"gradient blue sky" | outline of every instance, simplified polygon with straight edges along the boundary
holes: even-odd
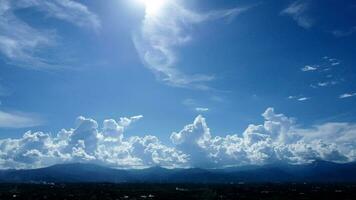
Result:
[[[61,129],[73,127],[76,117],[83,115],[100,121],[110,118],[117,119],[124,116],[144,115],[143,119],[131,126],[125,134],[129,136],[151,134],[157,136],[165,143],[169,143],[171,132],[180,130],[200,113],[206,117],[211,131],[220,136],[233,133],[242,133],[249,124],[263,122],[261,114],[269,107],[296,119],[299,127],[309,127],[327,122],[356,122],[356,4],[353,0],[340,2],[334,0],[296,1],[207,0],[175,1],[178,5],[191,12],[185,16],[181,13],[161,10],[153,15],[168,15],[164,17],[148,16],[143,3],[138,0],[75,1],[79,6],[70,7],[71,4],[56,8],[47,6],[45,1],[20,1],[6,5],[8,1],[0,0],[0,80],[0,138],[19,138],[27,130],[55,133]],[[166,54],[155,50],[153,44],[170,52]]]

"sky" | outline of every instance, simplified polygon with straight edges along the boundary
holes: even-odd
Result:
[[[321,159],[336,162],[354,162],[356,157],[356,3],[351,0],[340,1],[326,0],[278,0],[274,1],[234,0],[115,0],[98,1],[62,0],[0,0],[0,168],[38,168],[60,163],[75,162],[90,162],[118,168],[140,168],[153,166],[176,167],[197,167],[220,168],[228,166],[259,165],[278,162],[301,164]]]

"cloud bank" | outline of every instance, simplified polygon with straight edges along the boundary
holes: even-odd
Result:
[[[243,133],[223,136],[214,136],[211,132],[204,117],[200,115],[196,117],[193,123],[186,125],[182,130],[172,133],[170,137],[172,144],[168,145],[162,143],[158,137],[151,135],[126,137],[124,133],[127,127],[143,116],[125,117],[118,120],[110,119],[105,120],[101,126],[95,120],[81,116],[77,118],[75,128],[67,130],[63,129],[54,135],[48,133],[27,131],[21,138],[16,139],[10,138],[0,140],[0,168],[34,168],[48,166],[53,164],[71,162],[80,162],[95,163],[118,168],[140,168],[159,165],[166,167],[192,167],[215,168],[256,164],[260,165],[278,162],[297,164],[307,163],[317,159],[338,162],[347,162],[354,161],[356,157],[356,123],[329,123],[319,124],[306,128],[299,127],[295,119],[276,113],[273,108],[268,108],[262,115],[265,123],[258,125],[250,124]]]
[[[248,7],[242,8],[236,8],[224,10],[212,11],[205,13],[199,13],[186,9],[181,1],[164,1],[164,3],[159,10],[152,12],[149,6],[147,4],[144,18],[140,30],[133,37],[134,43],[144,65],[154,72],[158,79],[170,85],[178,87],[187,87],[197,89],[208,89],[205,83],[214,79],[214,76],[202,74],[186,74],[177,67],[179,60],[176,49],[186,44],[193,39],[192,36],[191,31],[194,26],[211,20],[224,19],[231,20],[241,13],[249,9]]]

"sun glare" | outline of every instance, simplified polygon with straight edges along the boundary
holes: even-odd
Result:
[[[147,14],[149,14],[153,15],[158,13],[162,8],[167,0],[139,0],[140,2],[144,4],[145,8]]]

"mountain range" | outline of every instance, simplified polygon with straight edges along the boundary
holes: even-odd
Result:
[[[245,182],[264,183],[269,182],[273,183],[284,182],[328,182],[332,183],[337,182],[356,182],[356,162],[342,164],[323,161],[316,161],[312,163],[301,165],[278,164],[259,166],[254,166],[234,167],[219,169],[208,169],[194,168],[184,169],[180,168],[176,169],[170,169],[159,167],[154,167],[143,169],[127,170],[110,168],[98,165],[81,163],[61,164],[51,166],[46,168],[15,170],[13,169],[0,171],[0,182],[17,183],[68,182],[72,183],[79,182],[99,182],[122,183],[240,183]]]

